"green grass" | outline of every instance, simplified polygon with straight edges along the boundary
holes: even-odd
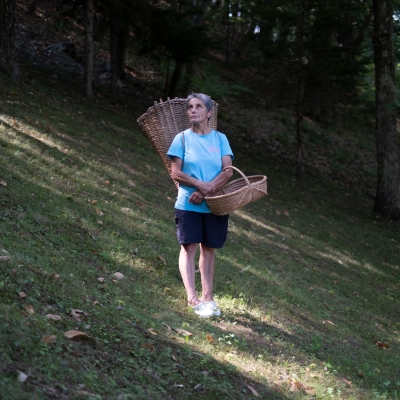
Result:
[[[0,254],[11,258],[0,262],[0,390],[4,399],[43,399],[57,397],[76,399],[236,399],[255,398],[255,390],[263,399],[398,399],[400,391],[399,320],[400,236],[398,223],[383,220],[371,214],[372,200],[332,183],[325,177],[308,173],[301,185],[295,182],[292,168],[265,156],[262,146],[243,146],[239,136],[230,134],[236,165],[247,174],[267,174],[270,195],[231,215],[228,242],[217,255],[215,290],[223,316],[212,320],[200,320],[187,309],[184,291],[177,266],[178,250],[173,219],[175,188],[146,137],[139,130],[135,120],[145,109],[104,96],[92,104],[80,98],[77,89],[55,79],[43,79],[39,73],[30,87],[17,87],[0,75],[0,179],[8,185],[0,187]],[[85,332],[90,338],[79,340],[67,339],[63,333],[71,329]],[[88,313],[78,322],[70,314],[74,308]],[[47,345],[41,341],[44,335],[56,335],[56,341]],[[48,313],[60,315],[60,322],[45,318]],[[20,371],[28,376],[24,383],[17,381]],[[121,281],[113,278],[115,271],[125,275]],[[389,348],[378,347],[374,340],[389,344]],[[223,108],[228,120],[236,118]]]

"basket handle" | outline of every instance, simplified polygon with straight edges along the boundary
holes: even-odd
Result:
[[[228,166],[223,169],[223,171],[224,171],[229,168],[237,171],[244,179],[247,184],[249,189],[252,190],[251,185],[248,179],[244,174],[242,171],[237,168],[233,166]]]

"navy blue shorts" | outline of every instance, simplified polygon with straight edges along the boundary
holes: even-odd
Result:
[[[175,221],[177,228],[177,237],[180,244],[186,244],[201,243],[210,248],[222,248],[227,238],[229,215],[221,216],[217,216],[211,213],[204,213],[175,209]]]

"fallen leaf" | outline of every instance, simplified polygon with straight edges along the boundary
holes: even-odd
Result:
[[[69,330],[69,331],[64,332],[64,336],[70,339],[78,340],[80,339],[87,338],[91,339],[91,337],[85,333],[80,331],[73,330]]]
[[[97,208],[95,209],[97,214],[101,216],[105,215],[104,214],[102,211]]]
[[[6,253],[4,254],[9,254],[9,252],[4,249],[1,249],[1,252]]]
[[[45,317],[49,319],[57,321],[62,319],[61,316],[53,314],[47,314]]]
[[[105,278],[104,277],[100,277],[96,279],[101,283],[105,281]]]
[[[154,330],[153,328],[150,328],[146,330],[153,335],[157,335],[157,334]]]
[[[328,320],[323,320],[323,322],[322,320],[323,324],[327,323],[332,325],[335,326],[336,326],[332,321]]]
[[[72,309],[70,313],[71,316],[77,321],[81,322],[81,316],[85,316],[89,315],[85,312],[81,310],[77,309]]]
[[[211,335],[210,334],[206,334],[206,339],[211,343],[215,342],[214,341]]]
[[[34,309],[32,305],[26,305],[25,308],[28,313],[32,315],[35,313]]]
[[[28,377],[26,374],[21,371],[18,371],[18,381],[22,383],[26,381]]]
[[[0,180],[0,186],[6,187],[7,185],[7,183],[2,180]]]
[[[361,379],[362,377],[363,379],[364,375],[362,370],[358,370],[358,375]]]
[[[283,210],[283,213],[285,216],[289,216],[289,212],[287,210]]]
[[[110,182],[107,180],[106,179],[103,183],[106,185],[110,185]]]
[[[145,204],[140,202],[139,202],[134,203],[139,207],[145,209],[146,207],[146,205]]]
[[[98,225],[102,226],[103,225],[103,221],[99,220],[97,222]]]
[[[100,304],[99,301],[95,300],[93,303],[93,305],[99,305]]]
[[[19,297],[22,298],[28,297],[27,296],[27,294],[23,291],[22,291],[19,293]]]
[[[148,343],[143,343],[141,347],[146,349],[150,351],[154,351],[154,346]]]
[[[343,378],[343,380],[347,385],[351,386],[352,385],[352,381],[348,380],[345,378]]]
[[[97,204],[98,200],[93,200],[89,203],[93,204]]]
[[[0,256],[0,261],[7,261],[11,259],[11,257],[9,256]]]
[[[377,340],[376,345],[379,347],[386,348],[390,348],[390,346],[388,344],[383,342],[378,342]]]
[[[55,342],[57,338],[55,335],[44,335],[42,338],[42,342],[46,344],[49,344]]]
[[[172,328],[168,325],[164,323],[163,324],[166,328],[168,332],[172,332]]]
[[[252,393],[255,397],[259,397],[259,394],[258,393],[252,386],[248,385],[247,386]]]
[[[174,328],[174,329],[176,332],[185,336],[193,336],[193,334],[192,333],[187,331],[183,329],[178,328]]]
[[[161,256],[159,254],[157,257],[160,261],[164,263],[164,265],[168,265],[167,264],[166,260]]]
[[[123,273],[117,272],[112,275],[112,276],[118,280],[120,280],[124,278],[124,275],[122,274]]]
[[[372,337],[375,343],[378,347],[386,348],[390,348],[388,344],[388,343],[381,342],[377,340],[373,335]]]

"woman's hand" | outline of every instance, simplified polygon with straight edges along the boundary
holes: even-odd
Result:
[[[197,205],[201,204],[204,198],[204,196],[199,190],[195,190],[197,191],[193,192],[189,199],[189,202]]]
[[[214,194],[215,193],[215,189],[214,185],[210,182],[199,181],[196,186],[197,186],[198,189],[203,196],[210,196]]]

